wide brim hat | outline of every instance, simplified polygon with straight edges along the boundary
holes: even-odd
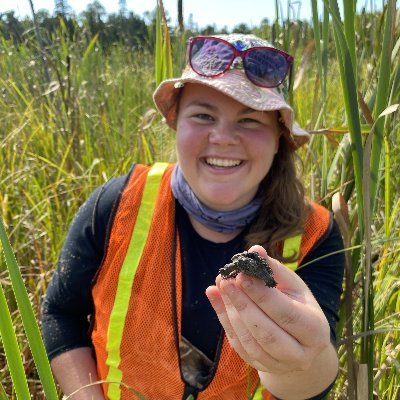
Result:
[[[178,113],[178,107],[180,96],[182,89],[185,85],[190,83],[201,84],[212,88],[257,111],[278,111],[280,114],[280,119],[283,124],[287,128],[285,134],[292,148],[296,149],[308,141],[310,137],[309,133],[297,125],[294,121],[294,116],[292,107],[286,102],[282,91],[277,88],[264,88],[253,84],[246,76],[242,69],[231,69],[221,75],[212,78],[199,75],[191,69],[188,64],[184,70],[180,78],[163,80],[157,88],[154,93],[153,97],[156,107],[165,119],[169,127],[176,130]],[[219,35],[226,40],[229,35]],[[247,38],[253,35],[243,35]],[[259,40],[263,39],[255,38]]]

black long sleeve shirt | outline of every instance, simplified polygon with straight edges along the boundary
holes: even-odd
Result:
[[[93,308],[91,293],[92,281],[101,264],[108,236],[108,231],[112,221],[112,210],[123,189],[127,176],[112,179],[104,185],[95,190],[79,210],[71,224],[68,234],[60,254],[57,266],[47,291],[42,308],[42,329],[45,345],[50,359],[66,351],[80,347],[91,346],[90,329],[90,318]],[[182,320],[182,334],[192,343],[210,358],[214,358],[221,327],[216,315],[205,295],[205,289],[210,285],[214,284],[219,268],[229,262],[232,255],[244,250],[244,232],[227,243],[213,243],[199,236],[192,226],[186,213],[176,201],[176,220],[181,241],[183,289]],[[335,333],[342,283],[344,264],[344,253],[336,253],[298,269],[297,273],[307,284],[323,311],[330,325],[332,341],[335,342]],[[343,245],[337,224],[334,222],[326,234],[308,254],[301,264],[305,264],[322,256],[342,249]]]

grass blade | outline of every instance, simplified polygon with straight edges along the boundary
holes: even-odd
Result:
[[[161,17],[161,12],[158,0],[157,2],[156,17],[156,32],[155,55],[155,82],[157,87],[162,80],[163,72],[162,74],[163,68],[162,47],[162,40]]]
[[[24,368],[21,356],[10,313],[7,304],[4,292],[2,287],[0,284],[0,335],[2,339],[6,356],[8,366],[16,394],[18,399],[30,399],[30,395]],[[0,390],[0,399],[7,399],[7,397],[3,387],[1,385]]]
[[[0,239],[2,243],[7,266],[13,289],[28,341],[43,388],[47,400],[58,399],[56,388],[48,359],[41,336],[39,328],[21,274],[10,243],[5,230],[2,220],[0,218]]]
[[[162,80],[166,79],[171,78],[173,74],[172,61],[171,45],[169,32],[167,20],[162,0],[159,0],[159,6],[161,13],[163,24],[163,30],[162,61]]]
[[[275,0],[275,13],[274,31],[273,29],[274,34],[271,39],[273,45],[278,45],[278,41],[280,36],[280,32],[279,15],[279,1],[277,0]]]
[[[314,29],[315,46],[319,77],[321,89],[321,95],[323,92],[323,74],[322,57],[321,46],[320,31],[320,27],[318,13],[318,9],[317,0],[313,0],[311,1],[312,7],[312,13]]]
[[[391,56],[394,43],[394,21],[396,6],[395,0],[389,0],[387,6],[382,49],[381,53],[379,74],[376,99],[373,115],[375,118],[387,107],[390,89],[390,84]],[[383,146],[384,118],[377,122],[375,132],[372,143],[371,166],[371,191],[370,195],[372,211],[374,210],[377,196],[379,177],[379,170]]]
[[[329,12],[327,8],[324,3],[323,9],[324,7],[323,28],[322,32],[323,46],[322,54],[323,72],[323,77],[322,94],[323,102],[327,101],[326,100],[327,81],[328,73],[328,55],[329,33]]]
[[[88,57],[94,48],[98,40],[99,34],[98,32],[91,40],[85,51],[82,59],[82,63],[86,62],[85,61]]]
[[[361,134],[361,129],[360,118],[358,110],[357,89],[353,64],[352,64],[350,51],[344,35],[343,26],[340,19],[340,15],[338,5],[336,0],[324,0],[325,4],[328,8],[332,17],[336,47],[339,60],[339,67],[342,86],[342,90],[352,145],[352,152],[355,180],[355,184],[357,191],[357,209],[360,226],[360,237],[363,237],[363,213],[362,178],[363,150]]]
[[[6,394],[5,390],[2,384],[0,382],[0,400],[8,400],[8,398]]]
[[[172,54],[171,43],[167,21],[162,0],[159,0],[157,3],[156,41],[155,54],[155,66],[156,82],[156,86],[165,79],[171,78],[173,75],[173,69]]]
[[[372,283],[372,267],[371,263],[372,253],[372,209],[370,200],[364,203],[365,239],[365,255],[364,296],[364,309],[363,322],[364,330],[374,331],[374,309],[373,305],[374,297],[374,292]],[[378,118],[372,127],[371,131],[367,138],[365,145],[365,149],[363,171],[363,195],[365,199],[369,199],[371,195],[371,182],[374,181],[370,178],[371,172],[371,160],[372,142],[376,132],[375,128],[381,119],[386,116],[397,111],[399,105],[395,104],[382,111]],[[369,391],[371,397],[372,395],[372,384],[374,353],[374,336],[367,336],[362,344],[363,346],[364,361],[367,361],[369,382]]]
[[[344,22],[344,32],[346,40],[349,50],[352,63],[354,69],[355,79],[357,82],[357,72],[356,65],[357,67],[356,58],[356,50],[355,27],[355,22],[354,18],[356,10],[356,0],[343,0]]]

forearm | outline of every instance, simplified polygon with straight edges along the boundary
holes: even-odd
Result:
[[[330,344],[316,357],[310,367],[305,370],[299,371],[294,371],[283,374],[273,374],[259,371],[260,379],[262,383],[272,394],[278,398],[286,400],[297,400],[310,398],[317,395],[325,390],[334,380],[337,374],[338,368],[338,358],[335,348]]]
[[[56,379],[65,395],[70,395],[79,389],[94,382],[98,381],[98,377],[97,373],[96,364],[92,354],[92,349],[88,347],[82,347],[60,354],[51,361],[51,366]],[[71,397],[71,400],[80,400],[105,399],[102,390],[100,383],[96,385],[92,385],[83,389],[79,390],[76,394]]]

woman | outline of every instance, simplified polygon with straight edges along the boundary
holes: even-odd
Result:
[[[279,90],[291,68],[292,58],[254,35],[231,35],[191,38],[188,49],[188,64],[181,78],[164,81],[155,91],[154,100],[169,126],[176,130],[177,165],[156,164],[153,168],[137,164],[127,176],[114,179],[93,193],[74,219],[43,305],[43,332],[53,371],[65,395],[99,379],[108,382],[80,390],[73,399],[134,399],[136,391],[148,399],[186,399],[190,395],[199,399],[244,399],[252,397],[292,399],[321,398],[329,391],[338,370],[334,333],[343,273],[343,258],[341,254],[327,255],[343,248],[339,232],[328,210],[304,199],[302,186],[295,173],[294,150],[308,140],[308,134],[293,123],[293,112]],[[254,251],[266,259],[272,269],[277,286],[271,289],[260,279],[241,273],[230,279],[222,279],[218,272],[234,254],[245,250]]]

